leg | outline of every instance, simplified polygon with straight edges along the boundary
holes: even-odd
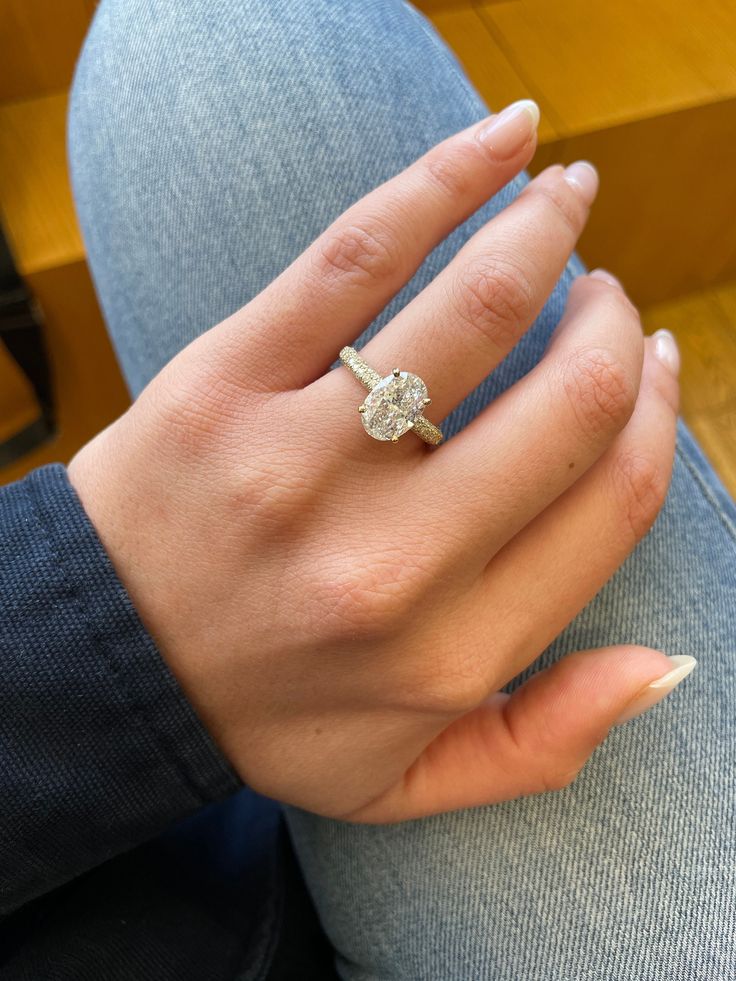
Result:
[[[700,657],[702,665],[689,684],[650,715],[614,732],[574,784],[562,792],[390,827],[361,827],[287,809],[289,825],[315,901],[335,947],[342,976],[351,979],[588,979],[721,978],[734,972],[733,835],[734,788],[731,743],[735,681],[733,607],[736,600],[736,510],[683,426],[670,499],[652,532],[603,591],[543,655],[542,664],[579,647],[633,640]],[[486,114],[485,108],[450,54],[419,14],[400,0],[288,3],[284,0],[227,0],[179,5],[139,0],[104,0],[75,80],[70,133],[75,191],[96,284],[117,350],[134,394],[185,342],[254,296],[346,206],[442,138]],[[444,424],[449,436],[539,358],[564,305],[567,288],[581,264],[574,258],[533,329],[510,357]],[[439,246],[360,340],[376,331],[441,269],[466,238],[518,193],[522,179],[505,189]]]

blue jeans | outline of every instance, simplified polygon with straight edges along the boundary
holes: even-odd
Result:
[[[288,824],[312,896],[336,953],[338,971],[349,981],[491,979],[495,981],[718,980],[736,976],[736,797],[734,744],[736,692],[736,508],[682,423],[671,491],[654,528],[614,577],[522,677],[577,648],[633,641],[698,657],[700,666],[689,682],[650,713],[612,732],[571,786],[558,792],[392,826],[358,826],[286,808]],[[488,110],[428,21],[402,0],[103,0],[77,72],[70,117],[71,159],[77,204],[95,283],[115,347],[133,395],[187,342],[252,298],[347,206],[443,138],[483,117]],[[510,356],[445,422],[449,437],[539,359],[582,263],[574,256],[537,322]],[[433,278],[470,235],[513,199],[527,178],[522,175],[444,241],[358,340],[364,342]]]

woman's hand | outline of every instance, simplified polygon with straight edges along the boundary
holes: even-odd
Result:
[[[72,481],[136,607],[186,694],[242,779],[257,791],[319,813],[359,821],[385,822],[562,787],[572,779],[618,717],[673,665],[661,652],[632,646],[573,653],[507,696],[497,690],[530,664],[602,586],[650,526],[664,499],[672,465],[678,392],[675,372],[666,366],[668,337],[644,341],[636,309],[605,273],[578,278],[571,290],[568,307],[542,361],[446,444],[433,450],[409,432],[395,445],[369,438],[356,411],[366,392],[345,367],[328,371],[342,346],[353,342],[438,242],[518,172],[535,150],[535,116],[522,106],[483,141],[485,122],[453,136],[351,207],[251,303],[189,345],[155,377],[128,412],[80,451],[68,467]],[[544,170],[504,211],[472,237],[443,271],[364,347],[365,360],[385,376],[395,365],[424,377],[433,401],[425,415],[437,423],[495,368],[536,318],[572,252],[597,188],[593,168],[579,164]]]

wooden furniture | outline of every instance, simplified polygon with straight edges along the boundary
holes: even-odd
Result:
[[[74,213],[67,172],[65,150],[66,93],[61,93],[0,105],[0,215],[18,269],[40,306],[46,329],[45,334],[53,371],[53,383],[58,412],[58,436],[0,471],[4,483],[47,461],[68,461],[75,451],[125,410],[130,400],[106,333],[85,260],[84,249]],[[11,429],[36,411],[28,388],[4,351],[0,351],[0,391],[2,395],[3,429]]]

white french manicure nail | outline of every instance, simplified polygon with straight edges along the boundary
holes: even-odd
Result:
[[[654,354],[676,377],[679,373],[680,367],[680,358],[679,349],[674,335],[668,330],[664,329],[660,329],[653,334],[654,342]]]
[[[563,175],[566,182],[575,188],[588,206],[592,204],[597,194],[599,186],[599,177],[598,172],[594,165],[588,161],[581,160],[569,165],[565,170]]]
[[[491,118],[485,126],[481,128],[477,134],[477,139],[492,152],[498,160],[506,160],[518,153],[531,139],[539,123],[540,113],[538,106],[533,100],[525,99],[513,103]]]
[[[672,666],[671,670],[645,688],[629,705],[613,725],[619,725],[641,715],[664,698],[691,673],[698,663],[694,657],[687,655],[673,655],[668,658]]]

